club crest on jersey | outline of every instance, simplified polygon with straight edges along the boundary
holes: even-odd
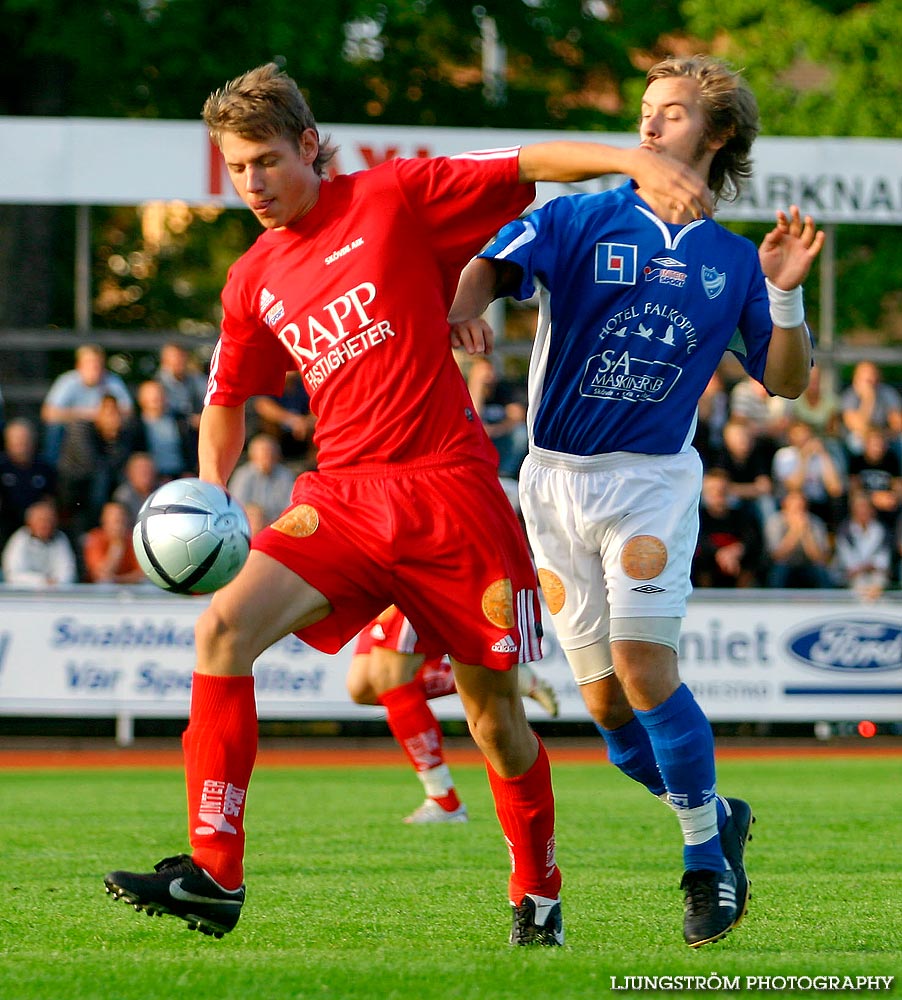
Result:
[[[597,243],[596,247],[595,262],[595,282],[631,285],[636,284],[637,268],[637,246],[615,243]]]
[[[718,297],[724,289],[726,281],[726,277],[725,273],[718,272],[715,268],[702,265],[701,270],[701,277],[703,288],[708,298],[712,300]]]

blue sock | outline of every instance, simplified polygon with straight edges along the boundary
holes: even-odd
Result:
[[[649,711],[636,711],[636,717],[646,730],[673,807],[680,822],[684,840],[684,865],[686,869],[724,870],[725,864],[718,832],[718,827],[713,735],[710,724],[686,685],[681,685],[666,701]]]
[[[596,727],[606,743],[609,760],[626,775],[644,786],[654,795],[660,796],[667,792],[655,758],[645,727],[634,717],[628,723],[613,730],[609,730],[596,723]]]

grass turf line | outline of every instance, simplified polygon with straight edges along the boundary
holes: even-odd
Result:
[[[5,1000],[169,1000],[177,995],[259,1000],[320,997],[407,1000],[524,996],[569,999],[628,996],[612,987],[611,976],[745,976],[896,975],[893,995],[902,995],[902,894],[898,842],[901,797],[898,758],[725,761],[718,767],[721,791],[750,799],[758,817],[747,859],[754,892],[750,911],[740,928],[720,943],[692,952],[681,941],[681,853],[677,823],[666,807],[607,765],[563,764],[553,767],[558,807],[558,855],[563,870],[567,945],[562,949],[513,949],[508,946],[507,857],[481,767],[456,767],[455,777],[473,818],[468,825],[408,827],[400,819],[419,801],[417,780],[405,768],[257,770],[249,793],[247,903],[236,930],[219,942],[196,933],[174,917],[150,918],[104,895],[100,877],[113,867],[149,870],[156,860],[186,848],[183,785],[180,771],[25,771],[0,774],[5,815],[2,860],[6,895],[0,911],[0,995]]]

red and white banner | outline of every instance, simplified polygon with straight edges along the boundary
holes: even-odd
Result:
[[[0,147],[17,153],[0,158],[0,202],[26,204],[134,205],[155,200],[180,200],[194,204],[213,202],[238,205],[217,150],[211,145],[202,122],[156,120],[0,117]],[[814,137],[810,138],[760,137],[754,147],[755,175],[741,201],[720,206],[718,218],[772,221],[775,211],[796,203],[819,222],[902,223],[902,141],[886,139]],[[365,169],[394,156],[412,157],[449,154],[565,138],[627,146],[636,144],[635,133],[569,132],[322,124],[320,131],[340,147],[335,169],[343,173]],[[539,203],[578,187],[543,184],[539,186]],[[599,181],[578,188],[598,189]]]

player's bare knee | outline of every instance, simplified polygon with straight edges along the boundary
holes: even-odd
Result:
[[[250,654],[245,648],[245,643],[238,623],[222,614],[214,601],[198,618],[195,627],[195,643],[198,666],[215,673],[239,673],[244,672],[240,666]]]
[[[633,712],[625,693],[612,668],[611,672],[605,676],[589,682],[578,682],[579,689],[588,711],[594,722],[609,730],[617,729],[629,722],[633,716]]]
[[[647,710],[661,704],[680,684],[677,655],[680,620],[676,618],[612,619],[611,626],[611,647],[617,676],[634,708]]]

